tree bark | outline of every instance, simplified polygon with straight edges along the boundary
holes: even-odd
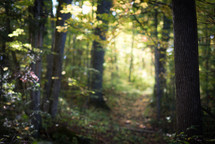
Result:
[[[51,22],[52,34],[52,38],[51,53],[47,55],[47,66],[46,77],[45,77],[47,81],[46,80],[44,94],[43,98],[42,107],[43,111],[48,112],[49,110],[49,105],[50,101],[49,100],[51,89],[51,82],[53,62],[53,49],[55,42],[55,22],[53,19]],[[51,6],[51,10],[50,8],[51,12],[50,12],[51,14],[51,18],[54,18],[53,9],[53,5],[52,0],[50,0]]]
[[[104,58],[105,52],[104,47],[98,40],[94,40],[93,43],[92,54],[91,52],[92,57],[91,62],[93,70],[94,69],[98,71],[92,74],[92,77],[91,88],[95,93],[91,98],[91,102],[95,103],[95,105],[103,105],[104,103],[104,99],[102,93],[103,72],[103,68]],[[96,35],[103,41],[107,40],[106,39],[106,33],[108,29],[108,20],[103,19],[101,15],[104,14],[108,14],[110,13],[110,9],[112,5],[112,1],[110,0],[100,0],[98,1],[97,10],[97,18],[98,22],[100,19],[103,23],[103,25],[101,26],[97,26],[94,33]]]
[[[31,19],[30,17],[29,33],[30,43],[31,43],[33,48],[40,48],[40,50],[43,46],[43,40],[45,27],[46,17],[45,13],[44,0],[35,0],[34,2],[34,6],[29,8],[32,15]],[[34,129],[38,131],[33,135],[37,138],[39,134],[39,130],[41,126],[41,118],[39,113],[40,107],[40,88],[31,91],[31,98],[32,102],[31,104],[33,112],[32,115],[32,122],[34,126]],[[41,73],[42,64],[40,55],[37,55],[35,59],[35,63],[32,64],[32,69],[39,79],[38,83],[40,83]]]
[[[64,53],[64,49],[66,38],[67,32],[58,32],[56,29],[55,31],[55,42],[53,52],[55,53],[53,57],[52,76],[51,86],[50,99],[50,103],[49,112],[53,118],[55,117],[57,113],[58,103],[58,98],[60,93],[61,79],[62,66]],[[65,4],[69,4],[73,1],[71,0],[60,0],[59,3],[57,10],[57,17],[56,26],[64,26],[65,22],[70,16],[70,14],[64,14],[59,11],[61,11],[63,7],[62,7],[65,2]],[[61,17],[61,19],[58,18]]]
[[[198,51],[197,27],[197,25],[195,4],[195,0],[172,0],[173,7],[173,11],[174,33],[174,46],[175,66],[176,88],[176,108],[177,128],[179,132],[185,132],[189,136],[198,135],[202,135],[202,120],[200,96],[199,83],[199,74]],[[195,129],[190,128],[194,125]]]
[[[154,37],[156,41],[154,50],[155,58],[155,93],[157,108],[157,118],[158,122],[160,120],[161,108],[161,96],[162,92],[160,78],[159,73],[160,75],[160,56],[159,47],[161,47],[157,45],[161,45],[158,42],[158,33],[157,29],[158,25],[158,14],[157,10],[155,10],[154,17],[154,29],[155,27],[154,33]]]

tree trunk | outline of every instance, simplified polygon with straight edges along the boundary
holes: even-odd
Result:
[[[160,55],[159,65],[160,65],[159,73],[161,74],[159,74],[161,81],[161,87],[162,93],[161,91],[162,95],[161,98],[164,94],[164,89],[166,89],[166,67],[165,69],[166,63],[166,51],[168,47],[169,38],[170,32],[170,27],[171,23],[170,19],[168,19],[164,14],[163,18],[163,22],[162,37],[162,42],[161,47],[159,51]]]
[[[105,52],[104,47],[99,41],[95,40],[94,39],[93,43],[91,64],[93,69],[97,70],[97,72],[94,72],[92,75],[91,89],[96,93],[91,97],[91,102],[95,103],[95,105],[102,106],[104,103],[104,101],[102,93],[103,72],[103,68],[104,58]],[[107,40],[106,39],[106,33],[108,29],[108,20],[103,19],[101,15],[104,14],[108,14],[110,13],[110,9],[112,5],[112,1],[110,0],[100,0],[98,1],[97,10],[97,18],[98,22],[100,19],[103,23],[103,25],[101,26],[97,26],[94,33],[96,35],[103,41]]]
[[[132,42],[130,54],[130,61],[129,70],[129,74],[128,79],[130,83],[131,81],[132,72],[133,66],[133,54],[134,42],[135,32],[134,31],[135,27],[134,26],[134,22],[131,24],[133,24],[132,27]]]
[[[195,4],[195,0],[173,0],[173,11],[174,33],[174,44],[175,66],[176,88],[176,108],[177,128],[179,132],[183,131],[189,136],[198,135],[202,135],[202,128],[201,105],[200,101],[199,78],[199,74],[198,51],[197,27],[197,25]],[[193,125],[196,129],[192,129]]]
[[[53,19],[51,22],[52,34],[52,38],[51,53],[47,55],[47,68],[46,77],[45,77],[47,81],[45,84],[45,88],[44,93],[42,107],[43,111],[48,112],[49,110],[49,105],[50,101],[49,100],[51,89],[51,79],[52,75],[53,59],[53,50],[55,38],[55,22]],[[53,9],[53,4],[51,0],[51,10],[50,8],[51,12],[50,12],[51,14],[51,18],[54,18]]]
[[[161,108],[161,96],[162,92],[160,78],[159,73],[160,75],[160,56],[159,47],[161,47],[157,45],[161,45],[158,42],[158,33],[157,29],[158,25],[158,14],[157,10],[155,10],[154,21],[154,26],[155,30],[154,31],[154,37],[156,41],[155,46],[155,53],[154,51],[155,57],[155,93],[157,108],[157,120],[160,120]]]
[[[162,99],[164,96],[164,91],[166,88],[166,51],[168,47],[169,36],[170,32],[170,21],[164,14],[163,19],[163,23],[162,36],[162,40],[161,44],[156,51],[157,55],[157,57],[155,57],[155,66],[157,66],[156,71],[156,76],[157,80],[156,81],[156,85],[158,86],[156,90],[157,98],[157,120],[160,120],[161,115],[162,111]]]
[[[72,66],[75,67],[76,67],[77,64],[76,63],[77,60],[76,59],[77,55],[76,57],[77,53],[77,47],[76,49],[77,40],[77,36],[75,35],[73,35],[73,43],[72,44],[73,48],[72,61]],[[76,75],[75,73],[76,69],[74,67],[72,70],[72,76],[73,78],[77,76]]]
[[[65,32],[58,32],[56,29],[55,34],[55,42],[53,51],[55,54],[53,57],[52,76],[51,86],[50,101],[49,113],[50,113],[52,117],[55,117],[57,113],[58,103],[58,98],[60,93],[61,79],[62,65],[63,61],[64,49],[66,38],[67,33]],[[69,4],[70,4],[72,0],[60,0],[59,3],[57,10],[57,17],[56,26],[64,26],[65,22],[70,16],[70,14],[64,14],[59,11],[61,11],[63,7],[62,7],[64,3]],[[61,17],[61,19],[58,18]]]
[[[34,6],[30,8],[30,12],[32,13],[32,16],[30,20],[29,30],[29,34],[30,42],[31,43],[33,48],[39,48],[41,49],[43,45],[43,34],[45,29],[45,25],[46,17],[44,11],[45,9],[43,0],[35,0],[34,2]],[[38,137],[40,127],[41,123],[41,118],[39,113],[40,107],[40,88],[36,89],[31,91],[32,108],[33,112],[32,117],[32,122],[34,126],[34,129],[38,131],[35,133],[35,137]],[[39,54],[35,59],[35,63],[32,64],[32,69],[39,79],[38,83],[40,83],[41,73],[41,68],[42,64],[41,61],[41,57]]]
[[[8,54],[6,48],[6,42],[11,41],[11,38],[9,37],[8,36],[9,33],[11,33],[10,20],[10,13],[11,5],[11,1],[7,1],[5,0],[4,5],[5,12],[6,16],[5,21],[3,24],[4,24],[4,28],[3,26],[2,29],[4,34],[1,35],[1,39],[0,39],[2,43],[0,44],[2,44],[0,50],[0,77],[1,75],[0,82],[0,102],[4,101],[6,99],[2,96],[4,95],[3,84],[6,80],[4,77],[4,73],[5,73],[3,69],[5,68],[3,67],[7,67],[11,66],[9,64],[9,59]]]

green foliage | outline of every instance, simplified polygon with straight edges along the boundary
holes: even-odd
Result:
[[[187,144],[194,143],[203,144],[206,142],[204,141],[203,141],[201,136],[197,136],[195,135],[191,137],[189,137],[183,132],[178,133],[180,134],[173,133],[175,134],[167,134],[166,138],[168,142],[168,144]]]
[[[1,141],[6,143],[10,141],[14,142],[16,141],[19,143],[23,142],[21,141],[25,141],[27,142],[32,140],[32,138],[31,136],[34,130],[31,124],[30,119],[25,113],[26,111],[25,112],[26,105],[22,105],[22,103],[23,97],[21,93],[14,91],[15,85],[14,81],[13,83],[4,83],[4,96],[4,101],[0,103],[1,109],[0,121],[1,125],[1,130],[0,134],[2,139],[1,140]]]
[[[12,31],[14,32],[8,35],[10,37],[16,37],[20,35],[24,35],[25,34],[23,29],[18,28],[19,29],[17,29],[14,31]]]

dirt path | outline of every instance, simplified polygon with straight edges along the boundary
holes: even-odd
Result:
[[[148,118],[144,116],[144,114],[148,104],[149,104],[150,98],[148,95],[142,95],[135,99],[134,97],[130,97],[125,94],[122,94],[119,99],[117,103],[118,103],[113,109],[113,114],[112,116],[115,121],[119,121],[117,122],[122,126],[131,126],[137,128],[145,128],[147,127],[146,124],[148,120]],[[149,126],[148,128],[150,128]]]
[[[158,131],[152,128],[149,121],[150,119],[149,117],[145,115],[147,110],[148,112],[149,110],[148,106],[150,102],[150,95],[144,94],[145,95],[135,96],[130,96],[126,94],[121,94],[117,102],[117,104],[112,110],[112,119],[115,121],[124,129],[131,132],[134,135],[138,135],[146,138],[145,139],[141,144],[161,144],[165,143],[162,138],[162,134]]]

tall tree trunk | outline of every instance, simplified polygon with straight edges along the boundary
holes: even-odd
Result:
[[[73,43],[72,44],[73,48],[72,61],[72,66],[75,67],[76,67],[77,63],[76,65],[76,59],[77,55],[76,57],[77,53],[77,47],[76,49],[77,40],[77,36],[75,35],[73,35]],[[77,70],[74,68],[72,70],[72,76],[73,78],[76,77],[75,71]]]
[[[158,14],[157,10],[155,10],[154,17],[154,26],[155,30],[154,31],[154,37],[156,41],[155,48],[155,53],[154,51],[155,57],[155,93],[157,108],[157,120],[160,120],[161,106],[161,96],[162,92],[161,87],[161,82],[160,82],[161,80],[159,75],[160,73],[160,56],[159,47],[161,47],[157,45],[161,45],[158,42],[158,33],[157,29],[158,25]]]
[[[134,44],[134,40],[135,34],[134,30],[135,26],[134,28],[134,21],[132,24],[132,42],[130,54],[130,61],[129,70],[129,74],[128,78],[129,82],[131,82],[131,78],[133,66],[133,54]]]
[[[53,62],[53,49],[55,41],[55,21],[53,20],[51,20],[52,36],[52,41],[51,50],[50,54],[47,55],[47,68],[46,77],[45,77],[47,81],[46,80],[44,94],[43,98],[42,107],[43,111],[48,112],[49,110],[49,105],[50,101],[49,100],[51,89],[51,82]],[[51,18],[54,18],[53,9],[53,5],[52,0],[50,0],[51,6],[50,12],[51,14]]]
[[[45,28],[44,9],[44,1],[42,0],[35,0],[34,5],[31,9],[32,15],[33,13],[33,18],[30,24],[30,31],[29,29],[30,35],[30,41],[34,49],[35,48],[39,48],[41,49],[43,45],[43,33]],[[32,122],[34,126],[34,129],[38,131],[35,133],[35,137],[38,137],[39,135],[39,130],[41,126],[41,118],[39,113],[40,107],[40,88],[36,89],[38,90],[32,90],[31,94],[32,106],[33,113],[32,116]],[[41,60],[41,56],[39,54],[38,58],[35,59],[35,63],[33,64],[32,65],[32,71],[37,75],[39,79],[38,83],[40,83],[41,75],[42,64]]]
[[[168,47],[168,44],[170,36],[169,37],[170,33],[170,28],[171,22],[169,18],[167,18],[164,14],[163,18],[163,22],[162,37],[162,42],[161,47],[159,51],[160,55],[159,64],[160,66],[159,73],[161,81],[161,89],[162,91],[161,96],[162,94],[161,98],[164,94],[164,90],[166,87],[166,76],[165,78],[166,72],[166,67],[165,69],[166,63],[166,51]]]
[[[91,102],[95,103],[95,105],[101,106],[104,104],[105,104],[102,93],[103,72],[103,68],[104,58],[105,52],[104,47],[99,41],[95,40],[93,41],[92,56],[91,63],[93,68],[98,71],[92,74],[92,79],[91,86],[92,90],[96,93],[91,97]],[[98,0],[97,11],[97,18],[98,22],[100,19],[103,23],[103,25],[101,26],[97,26],[94,33],[95,35],[99,36],[100,39],[104,41],[106,40],[106,33],[108,29],[108,22],[107,18],[106,20],[102,18],[102,14],[108,14],[110,13],[110,9],[112,5],[112,1],[110,0]]]
[[[114,83],[113,78],[114,80],[117,76],[118,69],[117,60],[117,51],[115,37],[114,39],[112,51],[112,52],[111,56],[112,54],[111,59],[112,59],[111,62],[112,60],[112,64],[111,79],[112,80],[111,83],[112,87]]]
[[[172,0],[173,7],[173,11],[174,33],[174,46],[175,66],[176,88],[176,108],[177,128],[179,132],[183,131],[189,136],[198,135],[202,135],[202,123],[201,104],[200,100],[199,79],[199,74],[198,51],[197,27],[197,25],[195,4],[195,0]],[[195,129],[190,128],[194,125]]]
[[[87,45],[87,52],[86,53],[87,57],[86,55],[87,59],[87,63],[86,67],[87,71],[87,88],[90,89],[90,47],[91,45],[89,41]]]
[[[53,57],[52,76],[51,86],[50,101],[49,113],[50,113],[52,117],[55,117],[57,113],[58,103],[58,98],[60,93],[61,79],[62,66],[64,51],[64,49],[66,38],[67,33],[65,32],[58,32],[56,29],[55,34],[55,42],[53,51],[55,54]],[[70,16],[70,14],[64,14],[60,12],[62,10],[64,2],[66,4],[70,4],[72,0],[60,0],[59,3],[57,10],[57,17],[56,26],[64,26],[65,22]],[[59,19],[60,18],[62,19]]]
[[[4,29],[3,33],[5,34],[3,35],[1,35],[1,39],[0,39],[2,43],[0,51],[0,77],[1,75],[0,84],[0,102],[4,100],[3,93],[4,93],[3,86],[4,81],[5,83],[4,75],[5,71],[4,73],[4,67],[9,67],[9,59],[8,54],[6,50],[6,42],[11,41],[11,38],[9,37],[8,36],[9,33],[11,33],[10,22],[10,17],[9,15],[11,7],[11,1],[8,0],[8,1],[5,0],[4,5],[6,16],[4,26],[2,29]]]
[[[161,116],[162,110],[162,99],[164,96],[164,91],[166,88],[166,51],[168,47],[169,36],[170,32],[170,19],[168,19],[164,14],[163,18],[163,22],[162,37],[161,47],[157,49],[157,57],[155,58],[156,62],[157,69],[156,76],[157,80],[156,83],[159,87],[158,86],[156,90],[157,98],[157,118],[159,121]]]
[[[45,29],[45,25],[46,17],[44,11],[45,9],[43,0],[35,0],[34,2],[34,6],[30,8],[30,12],[32,13],[32,17],[30,21],[29,30],[30,43],[31,43],[33,48],[39,48],[41,49],[43,45],[43,34]],[[38,137],[40,125],[41,125],[41,118],[39,113],[40,107],[40,88],[39,88],[35,90],[32,90],[31,94],[32,106],[33,113],[32,116],[32,122],[34,126],[34,129],[37,130],[37,133],[35,133],[35,137]],[[42,64],[41,61],[41,57],[40,55],[35,59],[35,63],[32,64],[32,69],[39,79],[38,83],[40,83],[41,73],[41,68]]]

